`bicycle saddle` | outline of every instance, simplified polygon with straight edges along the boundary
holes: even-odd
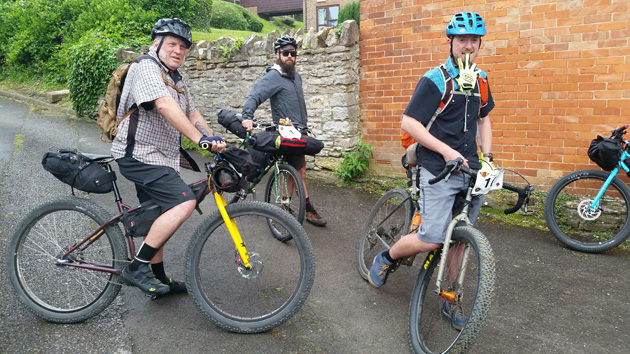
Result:
[[[102,162],[107,162],[113,159],[113,156],[109,155],[104,155],[85,153],[81,153],[81,155],[85,157],[87,161]]]

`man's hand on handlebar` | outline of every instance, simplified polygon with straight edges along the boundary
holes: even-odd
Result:
[[[222,138],[218,136],[204,136],[199,140],[198,144],[202,149],[209,150],[213,152],[217,152],[221,153],[225,151],[226,145]]]
[[[254,121],[252,120],[247,119],[242,121],[242,126],[247,129],[248,132],[251,132],[253,129],[254,125]]]
[[[463,160],[463,166],[468,168],[469,167],[468,162],[468,160],[463,157],[458,151],[449,148],[449,150],[447,151],[442,155],[444,159],[447,163],[454,160],[459,159]]]

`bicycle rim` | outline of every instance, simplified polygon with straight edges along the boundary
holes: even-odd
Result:
[[[454,230],[453,238],[454,242],[449,251],[450,256],[445,265],[442,288],[447,291],[452,291],[458,295],[462,307],[469,317],[461,331],[454,328],[450,318],[445,313],[446,300],[438,295],[436,288],[441,250],[435,251],[429,254],[415,284],[410,307],[409,328],[409,337],[410,343],[415,353],[464,353],[468,351],[474,342],[485,321],[493,295],[495,276],[495,269],[493,253],[485,236],[475,229],[468,227],[459,227]],[[456,254],[466,245],[470,251],[465,272],[465,278],[461,288],[452,285],[458,272],[452,269],[459,269]]]
[[[584,170],[572,173],[560,179],[549,191],[545,204],[545,216],[548,227],[556,238],[569,248],[584,252],[603,252],[618,246],[625,241],[630,233],[630,190],[619,178],[614,178],[606,190],[596,209],[589,208],[608,177],[610,173],[594,170]]]
[[[373,262],[375,256],[380,252],[389,248],[404,235],[408,234],[414,209],[412,201],[408,194],[405,190],[397,188],[389,191],[379,199],[369,214],[361,234],[358,252],[358,269],[361,276],[367,281],[368,276],[368,272]]]
[[[211,319],[217,326],[230,331],[244,333],[253,333],[267,331],[285,322],[302,306],[311,289],[315,273],[315,262],[311,243],[301,225],[287,213],[267,203],[251,201],[227,205],[226,211],[235,222],[248,251],[253,269],[248,271],[242,267],[231,237],[219,213],[215,212],[200,225],[194,235],[188,248],[186,260],[187,278],[190,293],[199,309]],[[293,236],[292,240],[287,242],[279,242],[268,229],[261,227],[269,218]]]
[[[303,222],[305,214],[306,204],[304,184],[296,169],[288,164],[280,164],[278,168],[277,174],[271,174],[266,186],[264,200],[268,203],[272,204],[288,212],[297,219],[300,224]],[[281,241],[286,241],[291,239],[291,235],[283,231],[275,225],[273,220],[270,219],[266,221],[270,230],[277,239]]]
[[[75,197],[67,197],[44,204],[25,216],[17,227],[10,242],[7,267],[13,287],[23,303],[36,315],[51,322],[68,323],[83,321],[101,312],[113,301],[120,289],[118,275],[68,266],[62,264],[79,264],[94,263],[119,269],[127,258],[127,251],[122,233],[116,225],[105,228],[105,234],[84,250],[76,250],[65,259],[60,260],[62,254],[80,240],[110,218],[106,212],[94,203]]]

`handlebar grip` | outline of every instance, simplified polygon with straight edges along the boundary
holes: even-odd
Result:
[[[428,181],[429,184],[432,185],[438,182],[446,177],[451,171],[447,166],[439,175],[433,178]]]
[[[211,146],[212,145],[207,142],[202,142],[200,145],[201,148],[205,150],[209,150],[209,149]]]
[[[518,200],[515,206],[512,207],[504,210],[504,214],[510,214],[514,213],[519,210],[522,206],[527,196],[528,192],[529,186],[524,189],[519,188],[506,183],[504,183],[503,188],[517,193],[518,195]]]

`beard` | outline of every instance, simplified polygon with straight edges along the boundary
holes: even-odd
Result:
[[[290,77],[293,78],[295,73],[295,62],[291,64],[282,62],[282,60],[281,59],[277,59],[276,62],[276,64],[280,66],[283,72]]]

